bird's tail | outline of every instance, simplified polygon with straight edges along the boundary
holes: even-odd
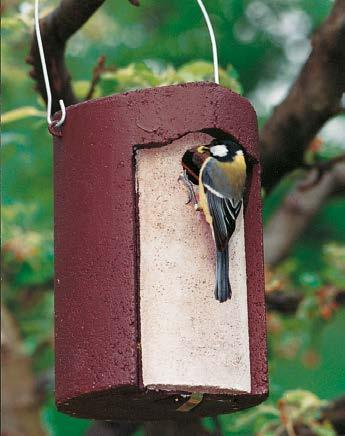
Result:
[[[224,251],[217,251],[216,264],[216,280],[215,295],[216,299],[220,302],[224,302],[231,298],[231,293],[232,295],[229,279],[229,252],[227,246]]]

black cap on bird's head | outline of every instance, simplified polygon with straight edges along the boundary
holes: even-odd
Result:
[[[199,146],[196,150],[200,153],[209,152],[210,156],[220,161],[227,161],[231,160],[238,154],[243,154],[243,148],[236,142],[230,139],[214,139],[210,144],[206,145]]]

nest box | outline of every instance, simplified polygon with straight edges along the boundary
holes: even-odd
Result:
[[[62,129],[51,128],[54,139],[55,208],[55,276],[56,404],[61,412],[80,417],[107,420],[136,420],[174,419],[189,414],[204,416],[231,412],[259,404],[268,394],[260,182],[260,168],[257,146],[257,123],[255,111],[246,99],[227,89],[211,83],[188,83],[188,84],[141,90],[85,102],[67,108],[67,117]],[[215,262],[214,244],[209,226],[186,201],[186,190],[177,181],[182,169],[181,158],[188,148],[224,135],[236,139],[246,150],[249,161],[244,209],[237,220],[236,230],[230,242],[230,273],[233,295],[225,304],[216,301],[213,294]]]

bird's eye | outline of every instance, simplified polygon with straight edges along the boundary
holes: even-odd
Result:
[[[199,146],[197,149],[198,153],[202,153],[201,154],[207,151],[208,149],[208,147],[204,146]]]

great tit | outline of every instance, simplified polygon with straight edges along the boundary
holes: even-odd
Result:
[[[208,223],[210,224],[216,247],[216,274],[215,297],[219,302],[224,302],[231,298],[232,293],[229,278],[229,253],[228,249],[229,241],[235,229],[236,221],[241,209],[246,181],[246,163],[242,146],[229,139],[213,140],[210,144],[196,147],[187,151],[181,160],[184,171],[183,179],[189,186],[190,193],[189,202],[193,197],[197,201],[191,184],[199,185],[199,201],[196,208],[202,210]]]

